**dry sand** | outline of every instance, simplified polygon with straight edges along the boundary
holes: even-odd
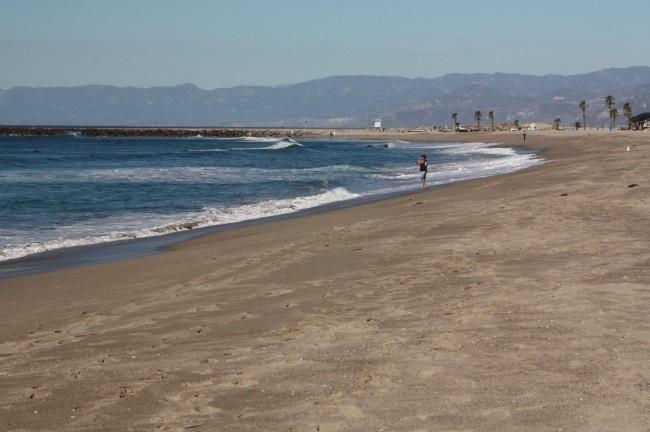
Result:
[[[382,431],[649,431],[650,420],[650,132],[599,134],[529,133],[527,145],[544,150],[549,163],[516,173],[463,183],[364,205],[207,235],[158,255],[2,281],[0,287],[0,430],[5,431]],[[521,142],[519,133],[430,135],[418,138]]]

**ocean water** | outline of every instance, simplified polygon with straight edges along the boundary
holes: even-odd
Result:
[[[429,143],[401,141],[366,141],[345,139],[207,138],[91,138],[80,136],[58,137],[0,137],[0,262],[59,248],[158,235],[192,228],[224,224],[295,212],[303,209],[363,196],[419,189],[419,180],[416,159],[425,152],[429,159],[429,185],[435,185],[504,173],[541,163],[534,153],[485,143]]]

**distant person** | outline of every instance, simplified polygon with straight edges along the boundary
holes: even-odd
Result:
[[[526,143],[526,135],[527,133],[525,129],[522,134],[523,136],[523,142]]]
[[[428,169],[428,164],[427,157],[424,153],[416,163],[419,167],[421,183],[421,184],[423,188],[426,187],[426,177]]]

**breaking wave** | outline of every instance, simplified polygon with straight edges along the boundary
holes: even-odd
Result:
[[[259,142],[271,142],[275,143],[266,147],[236,147],[231,150],[278,150],[285,149],[293,147],[302,147],[304,145],[290,138],[275,139],[271,141],[264,138],[259,138],[255,140],[265,140]]]
[[[77,224],[55,228],[52,239],[44,241],[29,241],[19,244],[0,247],[0,261],[15,259],[29,255],[68,247],[89,245],[122,240],[150,237],[198,228],[239,222],[292,213],[330,203],[353,199],[359,195],[340,187],[314,195],[265,201],[259,203],[230,207],[213,206],[205,208],[198,212],[168,215],[134,214],[126,216],[106,218],[100,226],[96,220],[89,224]],[[90,233],[89,235],[79,237],[79,233]],[[25,237],[30,235],[26,232]]]

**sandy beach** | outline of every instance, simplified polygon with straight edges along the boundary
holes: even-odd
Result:
[[[540,150],[547,163],[515,173],[466,182],[325,213],[258,224],[203,236],[155,255],[0,281],[0,431],[17,431],[637,431],[650,431],[650,132],[529,132],[526,147]],[[413,134],[395,135],[405,139],[499,142],[522,145],[520,133]]]

